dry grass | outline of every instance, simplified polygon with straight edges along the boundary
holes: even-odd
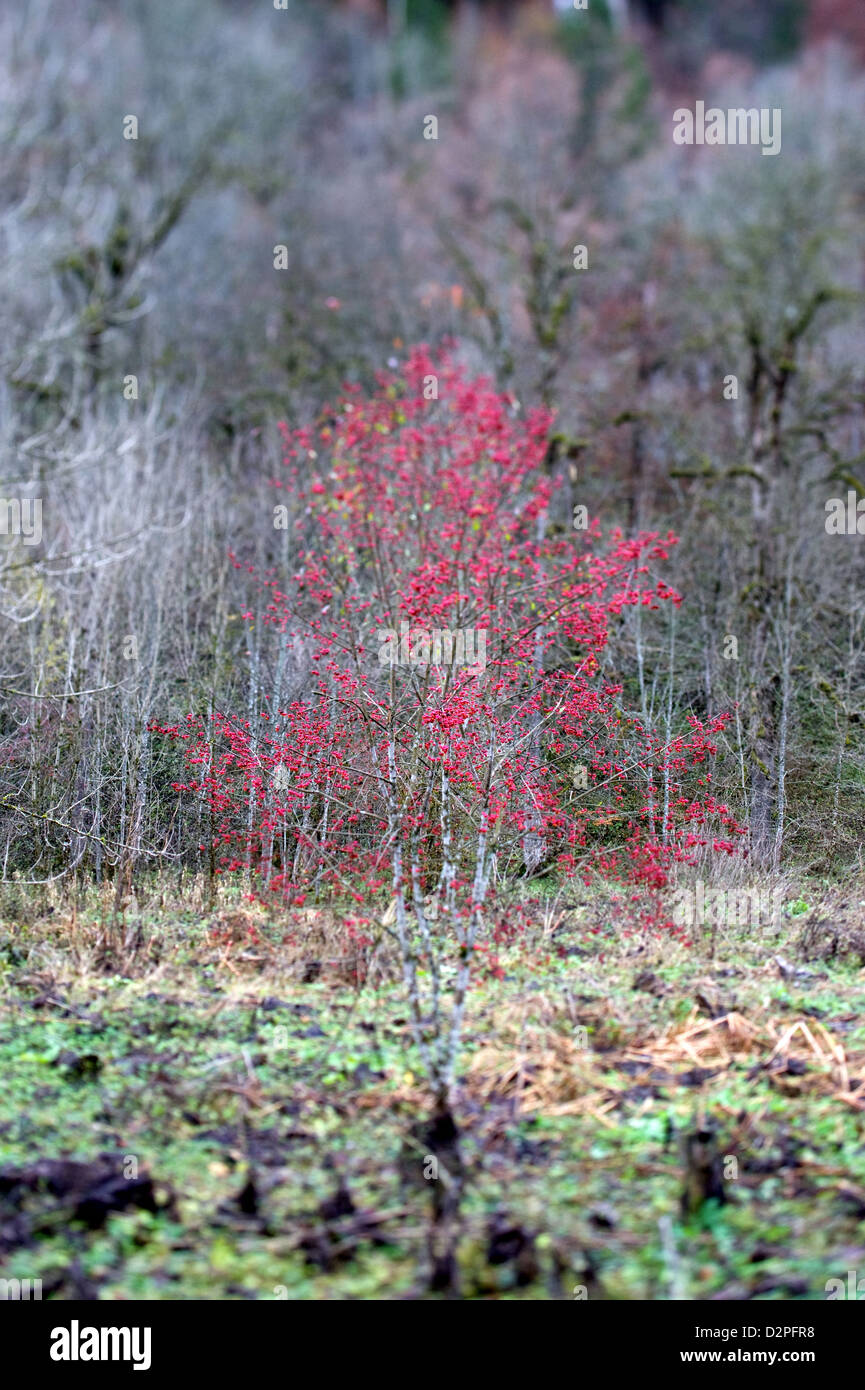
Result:
[[[599,1120],[640,1089],[681,1081],[682,1070],[690,1074],[685,1084],[693,1084],[701,1071],[714,1081],[733,1068],[747,1071],[750,1078],[764,1072],[773,1086],[789,1096],[809,1092],[828,1095],[856,1109],[865,1111],[865,1049],[849,1055],[840,1039],[813,1018],[782,1019],[771,1015],[749,1018],[734,1012],[712,1020],[700,1019],[696,1008],[682,1026],[666,1028],[658,1036],[645,1036],[635,1045],[599,1051],[586,1049],[569,1035],[535,1027],[521,1028],[518,1043],[499,1041],[486,1044],[474,1054],[467,1079],[467,1090],[480,1101],[509,1098],[517,1102],[521,1113],[558,1116],[591,1114]],[[620,1070],[627,1074],[620,1085],[612,1081],[610,1073]]]

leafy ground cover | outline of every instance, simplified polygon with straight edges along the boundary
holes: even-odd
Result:
[[[226,906],[211,915],[165,908],[121,928],[100,926],[97,913],[4,926],[0,939],[0,1272],[7,1278],[42,1278],[44,1297],[122,1299],[314,1299],[430,1297],[426,1255],[433,1185],[446,1180],[449,1140],[431,1121],[396,969],[386,954],[358,981],[335,918],[316,934],[312,918],[302,942],[244,907]],[[456,1109],[465,1179],[458,1253],[462,1297],[824,1299],[825,1285],[865,1259],[865,995],[852,906],[841,936],[837,911],[813,909],[806,889],[788,900],[779,923],[756,932],[721,928],[712,943],[620,934],[600,901],[526,912],[524,930],[497,944],[497,960],[472,989]]]

